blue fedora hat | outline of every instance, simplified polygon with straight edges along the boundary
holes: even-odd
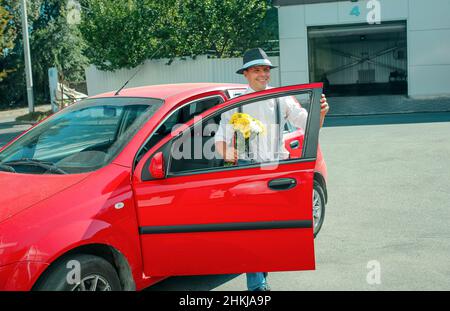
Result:
[[[273,66],[271,62],[264,51],[260,48],[255,48],[249,50],[244,53],[243,60],[243,67],[236,72],[238,74],[243,74],[244,71],[249,68],[255,66],[268,66],[272,69],[273,68],[277,68],[277,66]]]

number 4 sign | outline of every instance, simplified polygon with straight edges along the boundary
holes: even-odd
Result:
[[[379,0],[369,0],[366,7],[369,10],[366,16],[367,22],[370,24],[380,24],[381,22],[381,5]],[[358,17],[361,15],[360,5],[356,5],[351,9],[350,14],[350,15]]]
[[[350,14],[351,15],[356,16],[360,16],[360,7],[358,6],[354,6],[351,11]]]

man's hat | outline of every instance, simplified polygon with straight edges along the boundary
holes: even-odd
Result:
[[[247,51],[245,53],[243,57],[243,67],[236,72],[238,74],[243,74],[244,70],[254,66],[268,66],[272,69],[273,68],[277,68],[277,66],[273,66],[271,62],[268,58],[265,52],[260,48],[255,48]]]

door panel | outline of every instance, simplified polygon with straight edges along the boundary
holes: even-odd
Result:
[[[206,112],[202,116],[209,116],[238,104],[269,96],[286,96],[287,92],[310,90],[314,92],[305,138],[305,147],[310,157],[274,163],[236,167],[216,168],[179,174],[171,174],[164,179],[143,178],[152,154],[156,151],[165,150],[166,157],[169,142],[157,150],[152,150],[144,157],[136,168],[133,182],[137,207],[144,263],[145,274],[153,276],[174,275],[192,275],[274,271],[309,270],[315,268],[312,216],[312,200],[314,168],[318,133],[318,126],[313,122],[319,122],[321,84],[286,87],[243,96],[225,103]],[[293,179],[296,184],[288,189],[273,190],[269,186],[269,182],[281,179]]]
[[[144,253],[145,263],[145,273],[152,276],[161,275],[189,275],[226,274],[250,272],[287,271],[299,270],[299,266],[304,270],[314,270],[313,241],[310,237],[311,233],[305,230],[295,229],[278,229],[276,230],[261,230],[261,232],[248,231],[211,232],[183,233],[152,235],[143,235],[142,243],[152,245],[152,249],[162,252],[156,256],[150,249],[146,248]],[[269,252],[283,260],[269,260],[264,254]],[[294,249],[291,240],[296,240]]]
[[[280,166],[276,171],[261,172],[260,168],[235,170],[231,172],[222,172],[175,177],[164,180],[149,181],[145,187],[137,187],[136,193],[143,245],[152,246],[143,248],[143,256],[146,260],[145,268],[148,275],[182,275],[245,272],[251,264],[257,264],[254,271],[264,267],[265,271],[273,271],[307,269],[314,269],[313,240],[306,237],[312,236],[312,186],[314,162],[305,162]],[[280,178],[294,178],[298,183],[293,189],[276,191],[269,188],[268,182]],[[286,225],[290,221],[298,221],[295,226],[303,228],[269,229],[273,227]],[[168,258],[183,258],[183,266],[166,264]],[[260,224],[260,230],[248,230],[248,223]],[[165,227],[169,233],[157,233]],[[280,261],[274,260],[275,256],[282,256]],[[241,265],[231,264],[237,260]],[[287,242],[292,247],[284,247]],[[210,229],[206,232],[198,232]]]

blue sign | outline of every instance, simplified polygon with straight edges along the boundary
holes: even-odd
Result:
[[[356,16],[360,16],[361,12],[360,11],[360,7],[358,6],[354,6],[351,11],[350,14],[351,15]]]

